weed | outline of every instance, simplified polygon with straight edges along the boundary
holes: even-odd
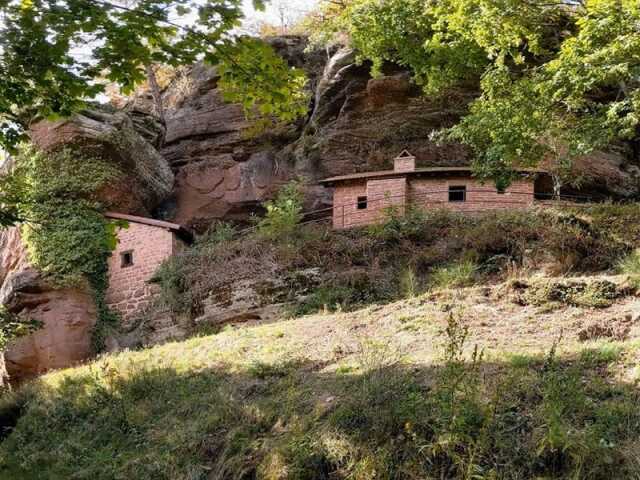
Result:
[[[401,289],[403,293],[405,298],[413,298],[418,295],[419,291],[419,284],[416,273],[414,268],[408,266],[404,271],[401,277]]]
[[[477,265],[471,260],[462,260],[464,261],[449,264],[435,269],[431,272],[431,284],[434,288],[443,289],[455,288],[469,286],[474,283],[478,270]]]
[[[595,347],[583,349],[580,353],[580,361],[584,363],[588,367],[596,367],[596,366],[609,364],[618,361],[623,352],[622,345],[615,343],[606,343]]]
[[[628,276],[631,282],[635,288],[640,288],[640,251],[636,249],[631,253],[622,259],[618,264],[618,270],[623,274]]]

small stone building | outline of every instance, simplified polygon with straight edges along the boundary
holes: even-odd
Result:
[[[408,205],[426,208],[445,208],[466,212],[474,212],[501,209],[519,209],[531,206],[535,202],[537,181],[545,174],[542,170],[524,169],[518,171],[520,178],[516,179],[509,187],[502,191],[497,190],[495,185],[474,179],[470,167],[442,167],[416,168],[416,158],[406,151],[395,159],[393,170],[362,173],[329,178],[321,182],[325,187],[334,187],[333,202],[333,227],[340,229],[376,223],[382,219],[392,206],[401,214]]]
[[[185,245],[192,241],[192,235],[180,225],[147,218],[115,213],[107,213],[106,218],[127,221],[129,227],[117,229],[118,245],[109,260],[109,285],[106,296],[107,305],[121,316],[124,325],[147,307],[154,293],[154,285],[148,283],[162,262],[176,253]]]

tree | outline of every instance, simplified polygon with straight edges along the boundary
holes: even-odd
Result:
[[[636,0],[586,0],[582,1],[510,0],[344,0],[323,3],[320,10],[329,14],[317,25],[315,39],[326,41],[341,32],[347,35],[362,60],[372,60],[375,75],[385,61],[389,61],[409,67],[428,95],[443,94],[451,87],[466,83],[479,86],[479,96],[470,106],[468,115],[446,135],[470,146],[476,155],[475,170],[479,175],[494,178],[503,184],[511,179],[514,167],[537,165],[542,159],[548,160],[558,182],[569,172],[572,159],[606,146],[612,142],[637,137],[640,120],[640,3]]]
[[[250,67],[254,73],[264,69],[270,72],[266,79],[270,82],[277,78],[283,84],[263,83],[261,75],[254,75],[254,94],[251,101],[257,106],[263,105],[263,95],[284,105],[291,99],[271,96],[272,88],[281,88],[291,81],[298,87],[300,74],[283,63],[273,64],[274,59],[263,46],[255,51],[251,63],[245,63],[247,43],[238,44],[232,32],[242,19],[242,0],[138,0],[129,6],[104,0],[0,0],[0,145],[12,150],[25,137],[29,126],[36,120],[68,116],[84,106],[86,100],[94,97],[105,89],[104,80],[119,84],[126,93],[148,77],[150,65],[158,64],[176,66],[192,63],[201,58],[211,63],[222,63],[230,77],[227,83],[233,83],[234,75]],[[264,0],[252,0],[257,9],[263,7]],[[277,77],[271,74],[274,69],[281,69]],[[276,107],[274,113],[284,109]]]

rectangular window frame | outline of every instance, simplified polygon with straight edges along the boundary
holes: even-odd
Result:
[[[450,185],[448,189],[448,199],[449,203],[463,203],[467,201],[467,185]]]
[[[366,196],[358,196],[357,199],[357,210],[366,210],[368,207],[368,197]]]
[[[132,250],[128,250],[120,253],[120,264],[121,268],[128,268],[134,266],[134,255],[133,257],[134,251]]]

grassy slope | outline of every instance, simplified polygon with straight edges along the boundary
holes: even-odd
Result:
[[[166,301],[178,311],[189,311],[211,292],[238,278],[265,277],[321,265],[323,278],[296,312],[315,311],[324,304],[339,301],[355,311],[316,314],[259,325],[229,327],[219,334],[135,352],[107,356],[87,366],[50,374],[0,400],[0,427],[7,427],[0,448],[0,479],[355,479],[640,478],[640,437],[636,361],[640,352],[640,328],[630,316],[640,308],[634,289],[621,277],[605,277],[622,257],[640,246],[639,206],[604,206],[579,211],[579,217],[543,213],[505,214],[471,219],[440,213],[389,224],[380,230],[336,233],[311,229],[282,247],[253,238],[243,242],[203,243],[169,265],[163,275]],[[534,277],[544,271],[592,272],[584,283]],[[465,284],[480,281],[488,286],[420,294],[426,286]],[[628,256],[630,272],[640,273],[640,259]]]
[[[518,306],[508,285],[479,288],[431,294],[349,313],[319,314],[268,324],[229,328],[219,334],[141,351],[107,356],[87,366],[51,374],[4,400],[4,413],[23,403],[17,427],[0,446],[0,478],[182,479],[301,478],[637,478],[640,472],[640,415],[637,411],[635,360],[640,353],[639,329],[634,324],[626,341],[579,343],[578,334],[590,317],[620,319],[637,307],[635,296],[620,298],[607,308],[599,310],[561,305]],[[486,351],[476,368],[459,362],[462,350],[469,361],[476,343]],[[554,359],[549,360],[549,350],[562,330],[564,335]],[[467,325],[470,333],[463,348],[458,348],[464,329],[460,325]]]

